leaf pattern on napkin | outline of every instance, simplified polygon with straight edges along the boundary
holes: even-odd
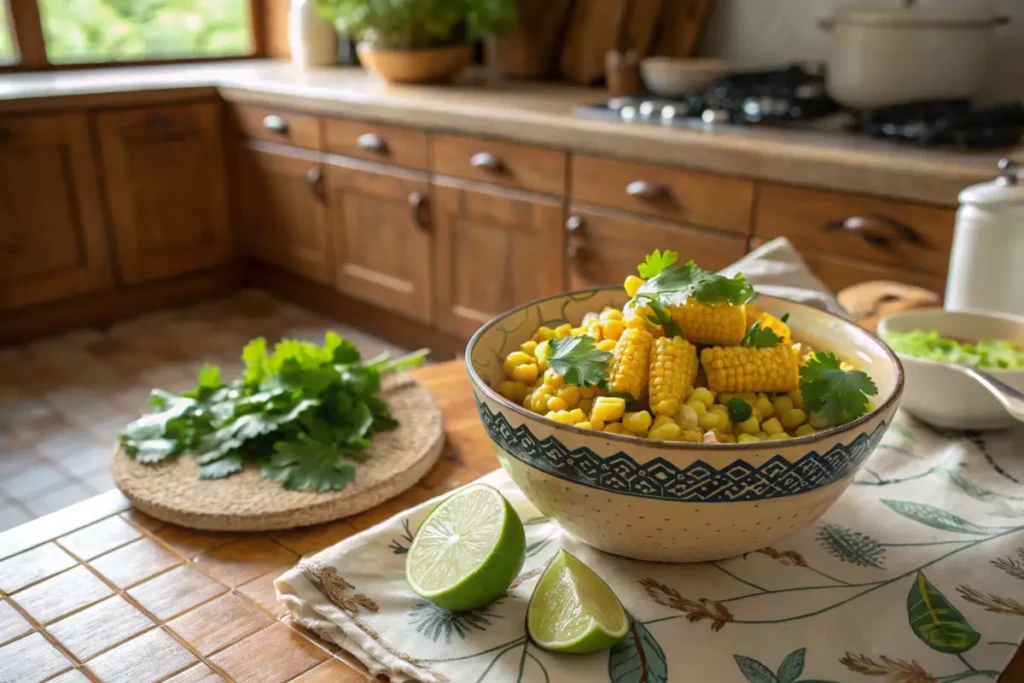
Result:
[[[887,677],[888,683],[938,683],[937,679],[930,674],[916,661],[907,661],[900,659],[892,659],[882,654],[877,661],[865,655],[847,652],[839,662],[852,672],[875,677]]]
[[[701,598],[696,601],[683,597],[674,589],[651,578],[644,578],[639,581],[653,600],[659,604],[683,612],[690,623],[695,623],[705,620],[711,621],[711,630],[718,632],[728,623],[734,621],[734,617],[722,602]]]
[[[991,564],[1013,577],[1024,580],[1024,547],[1017,547],[1016,552],[1018,559],[1013,559],[1012,557],[1000,558],[991,561]]]
[[[310,560],[299,564],[298,569],[334,604],[345,611],[354,614],[359,614],[361,608],[374,612],[379,610],[377,603],[363,593],[348,594],[344,591],[355,587],[338,574],[335,567]]]
[[[772,547],[764,547],[753,552],[767,555],[785,565],[801,567],[808,567],[806,560],[800,553],[792,550],[780,551]]]
[[[832,523],[824,523],[819,528],[816,538],[822,548],[841,561],[860,566],[880,569],[884,568],[885,558],[885,548],[876,540],[860,532]]]
[[[1016,600],[991,594],[986,595],[975,589],[968,586],[958,586],[957,591],[965,601],[980,606],[990,612],[1003,615],[1024,616],[1024,606]]]

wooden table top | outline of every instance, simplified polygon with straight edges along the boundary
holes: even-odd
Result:
[[[357,660],[305,629],[290,623],[276,600],[272,581],[303,554],[314,552],[372,526],[402,510],[453,489],[499,467],[480,423],[462,361],[452,361],[415,370],[417,377],[434,393],[446,421],[447,442],[441,459],[420,483],[400,496],[362,514],[337,522],[293,531],[247,534],[200,532],[165,524],[131,509],[129,502],[115,490],[0,534],[0,683],[83,683],[91,681],[122,683],[212,683],[223,680],[245,683],[350,683],[372,680]],[[1024,682],[1024,648],[998,680],[1003,683]]]

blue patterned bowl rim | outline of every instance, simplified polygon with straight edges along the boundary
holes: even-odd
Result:
[[[618,290],[620,285],[601,286],[568,291],[530,301],[497,316],[479,328],[467,344],[465,355],[467,370],[475,387],[493,401],[525,418],[538,421],[557,430],[563,430],[593,438],[595,432],[556,422],[510,401],[496,392],[478,374],[472,361],[474,347],[488,330],[505,319],[519,312],[548,301],[595,292]],[[848,433],[853,432],[899,401],[904,389],[904,372],[902,364],[894,352],[876,335],[833,313],[808,305],[777,297],[757,295],[766,300],[785,301],[786,306],[807,309],[834,319],[843,325],[857,330],[876,342],[896,369],[896,383],[889,397],[881,404],[859,418],[846,424],[821,430],[811,435],[790,438],[782,442],[787,446],[809,445]],[[635,437],[601,431],[601,438],[622,443],[634,443],[644,441],[646,445],[654,448],[678,451],[707,451],[709,444],[687,442],[639,440]],[[715,451],[727,451],[764,450],[764,442],[746,443],[723,443],[714,445]]]

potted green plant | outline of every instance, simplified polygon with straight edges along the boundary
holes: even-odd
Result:
[[[357,51],[364,66],[389,81],[412,82],[447,80],[469,63],[471,53],[470,42],[477,39],[502,35],[514,27],[517,17],[516,0],[317,0],[318,12],[326,19],[332,22],[339,33],[347,34],[357,41]]]

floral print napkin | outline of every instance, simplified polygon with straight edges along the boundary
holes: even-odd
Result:
[[[664,683],[669,682],[831,683],[941,683],[994,680],[1024,637],[1024,460],[1019,458],[1024,429],[993,433],[939,433],[901,414],[843,497],[816,524],[775,546],[723,561],[682,565],[647,563],[612,556],[584,545],[534,509],[502,470],[481,478],[509,498],[527,527],[527,558],[522,573],[504,597],[481,609],[453,615],[417,597],[404,582],[404,559],[414,532],[436,501],[430,501],[304,560],[276,581],[279,596],[297,621],[359,657],[371,671],[399,681]],[[609,651],[586,655],[558,655],[540,650],[525,637],[525,612],[538,574],[560,547],[576,555],[607,580],[634,618],[631,634]]]

